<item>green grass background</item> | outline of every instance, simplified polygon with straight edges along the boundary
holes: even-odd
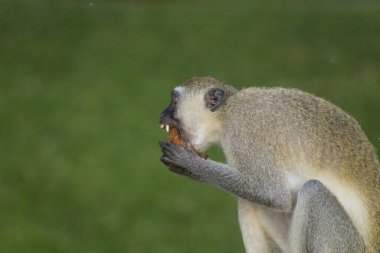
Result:
[[[159,161],[160,153],[158,140],[167,138],[158,125],[158,114],[169,102],[170,89],[194,75],[212,75],[240,87],[250,85],[296,87],[326,98],[344,109],[358,119],[373,144],[380,149],[380,3],[376,1],[327,0],[315,1],[294,0],[286,1],[95,1],[0,0],[0,252],[166,252],[244,252],[237,221],[235,197],[209,186],[170,173]],[[223,160],[220,150],[212,149],[211,158]]]

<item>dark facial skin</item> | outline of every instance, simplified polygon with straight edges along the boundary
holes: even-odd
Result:
[[[178,128],[179,127],[179,123],[178,119],[175,119],[175,113],[178,99],[179,95],[177,91],[173,90],[171,94],[171,101],[170,105],[161,112],[160,115],[159,123],[165,125],[169,125],[169,126]]]
[[[170,141],[160,141],[159,144],[163,154],[160,160],[167,166],[168,166],[170,171],[177,173],[197,180],[197,178],[185,169],[174,162],[176,156],[180,155],[180,153],[174,151],[182,151],[187,152],[190,154],[195,155],[193,150],[187,145],[187,147],[183,148],[175,144]],[[180,128],[180,124],[179,120],[175,118],[175,114],[178,98],[179,95],[177,91],[173,90],[171,94],[171,101],[170,105],[161,112],[160,115],[159,123],[163,125],[168,125],[172,127]]]

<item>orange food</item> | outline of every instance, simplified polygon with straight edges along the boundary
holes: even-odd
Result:
[[[180,134],[179,129],[178,129],[175,127],[170,127],[169,132],[169,134],[168,139],[173,143],[178,145],[182,147],[185,147],[186,144],[185,141]],[[197,155],[205,159],[207,159],[208,156],[207,155],[202,153],[198,151],[191,145],[192,149],[195,151]]]
[[[171,142],[178,145],[182,147],[185,147],[185,142],[183,138],[181,136],[178,129],[174,127],[170,127],[169,133],[169,137],[168,137]]]

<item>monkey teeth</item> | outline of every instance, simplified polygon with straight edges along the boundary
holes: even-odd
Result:
[[[161,124],[160,127],[161,128],[163,129],[164,127],[166,131],[169,132],[170,128],[170,126],[169,125],[165,125]]]

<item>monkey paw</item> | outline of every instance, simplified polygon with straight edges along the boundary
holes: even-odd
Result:
[[[170,170],[176,173],[187,176],[196,180],[201,181],[200,178],[195,175],[191,172],[191,165],[195,160],[199,158],[195,152],[190,148],[186,147],[182,147],[171,142],[171,141],[165,142],[159,142],[163,155],[161,158],[161,162],[168,166]]]

